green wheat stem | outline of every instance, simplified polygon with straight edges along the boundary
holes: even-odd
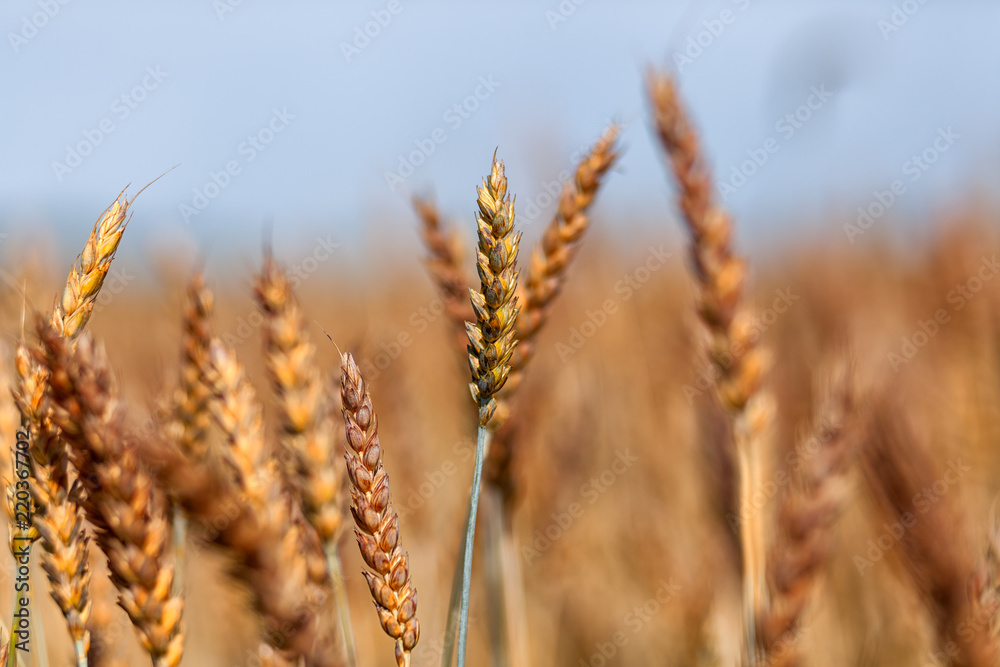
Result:
[[[457,626],[459,617],[463,569],[456,564],[452,583],[445,629],[444,645],[442,655],[442,667],[451,667],[455,652],[455,644],[457,636]],[[463,539],[460,546],[457,562],[463,564],[466,551],[466,544]],[[467,533],[469,525],[468,516],[463,530],[463,534]]]
[[[488,437],[488,430],[482,425],[478,429],[475,464],[464,545],[463,572],[457,646],[457,667],[464,667],[467,638],[470,590],[471,586],[472,560],[479,497],[486,444]]]

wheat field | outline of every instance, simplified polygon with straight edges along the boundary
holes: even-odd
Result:
[[[411,220],[396,222],[405,243],[362,251],[385,254],[373,269],[353,261],[318,262],[326,247],[289,251],[278,229],[243,267],[214,266],[212,256],[170,248],[148,258],[163,279],[100,293],[113,264],[132,254],[128,225],[142,224],[142,199],[122,194],[106,212],[81,212],[80,228],[64,242],[83,254],[70,270],[38,252],[30,233],[12,234],[0,297],[4,335],[0,431],[12,447],[5,454],[12,554],[0,568],[0,618],[13,647],[29,636],[31,651],[15,650],[20,664],[345,665],[444,665],[458,627],[457,663],[506,665],[995,665],[1000,601],[1000,316],[995,211],[973,207],[942,213],[928,232],[906,241],[831,219],[825,238],[743,259],[740,226],[721,206],[696,127],[668,76],[650,73],[647,139],[663,153],[663,186],[678,204],[657,214],[663,227],[629,237],[614,233],[616,211],[590,205],[629,174],[615,170],[619,127],[598,128],[545,229],[521,229],[505,175],[517,166],[486,155],[463,211],[439,211],[431,198],[416,200]],[[30,602],[22,601],[17,553],[30,542]],[[466,514],[482,474],[478,513]],[[88,242],[89,219],[101,214]]]

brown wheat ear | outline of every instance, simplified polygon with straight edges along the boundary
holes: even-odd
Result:
[[[115,396],[111,372],[103,352],[95,347],[89,337],[80,337],[76,350],[52,326],[40,325],[39,333],[43,346],[38,358],[49,372],[49,394],[53,404],[52,417],[71,449],[70,454],[86,493],[84,505],[88,518],[95,528],[98,544],[107,557],[112,579],[120,594],[119,602],[138,630],[142,644],[157,666],[172,667],[179,664],[184,649],[180,624],[183,600],[172,593],[174,569],[170,553],[170,527],[166,497],[139,463],[133,447],[126,444],[122,427],[122,415]]]
[[[419,640],[419,624],[416,617],[417,593],[411,583],[408,556],[402,551],[399,530],[399,520],[391,502],[388,476],[383,467],[377,420],[367,386],[352,356],[345,353],[342,357],[342,381],[341,390],[348,448],[345,458],[352,490],[352,511],[357,527],[356,534],[361,553],[371,572],[364,572],[384,631],[396,640],[395,653],[398,667],[410,665],[410,655]]]

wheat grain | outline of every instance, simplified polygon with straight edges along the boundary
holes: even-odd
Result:
[[[383,467],[378,430],[378,422],[367,386],[352,356],[344,353],[341,358],[342,381],[341,390],[347,447],[346,461],[349,479],[352,487],[352,513],[357,527],[356,534],[362,556],[371,571],[364,574],[372,594],[383,630],[395,640],[395,654],[398,667],[409,666],[411,653],[419,639],[419,623],[416,617],[417,593],[411,582],[408,556],[402,551],[398,517],[392,506],[388,476]]]

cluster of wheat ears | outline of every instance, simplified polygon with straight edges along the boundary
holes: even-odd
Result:
[[[28,451],[14,450],[6,476],[12,555],[22,564],[32,543],[71,638],[78,666],[109,663],[100,657],[102,623],[92,607],[91,538],[104,556],[121,605],[154,666],[178,665],[184,652],[182,561],[188,544],[225,553],[232,579],[247,590],[260,623],[259,665],[355,666],[354,636],[338,550],[351,516],[378,622],[394,643],[396,664],[406,666],[420,637],[417,592],[401,536],[405,531],[394,508],[370,389],[351,353],[342,354],[339,393],[323,378],[305,315],[284,269],[269,255],[255,279],[254,296],[263,314],[264,358],[281,430],[278,442],[268,436],[260,400],[235,352],[213,334],[213,297],[199,272],[187,288],[179,380],[170,398],[170,418],[164,428],[140,436],[129,430],[106,354],[85,330],[129,220],[131,200],[121,195],[99,218],[51,313],[27,315],[14,357],[13,398],[20,413],[18,440]],[[511,516],[518,481],[514,461],[526,410],[516,393],[535,351],[535,343],[589,225],[588,209],[615,162],[619,129],[612,125],[582,159],[524,273],[517,267],[520,236],[502,162],[495,159],[478,192],[476,264],[479,281],[470,289],[460,243],[429,200],[415,200],[431,274],[445,298],[456,353],[469,361],[472,400],[469,424],[478,434],[468,513],[454,574],[441,663],[464,665],[476,527],[489,565],[485,593],[490,613],[490,649],[495,665],[528,665],[524,593]],[[826,398],[815,417],[821,445],[774,513],[753,512],[738,526],[742,573],[742,663],[749,665],[798,665],[802,618],[829,553],[833,530],[844,501],[844,473],[854,461],[888,513],[902,516],[931,467],[904,447],[913,436],[870,399],[879,380],[861,381],[847,351],[828,375]],[[654,130],[672,169],[690,242],[690,266],[697,288],[697,311],[729,442],[721,451],[735,471],[736,501],[745,506],[767,477],[767,452],[776,403],[767,390],[768,351],[761,346],[745,291],[746,267],[733,248],[731,219],[718,204],[705,157],[669,76],[651,72],[647,83]],[[997,665],[995,636],[1000,598],[1000,537],[978,563],[960,559],[938,542],[933,524],[901,537],[905,563],[930,604],[937,640],[957,665]],[[29,600],[15,587],[15,607],[2,660],[16,664],[39,660],[18,647],[41,630],[25,622]],[[488,516],[477,522],[479,495],[490,498]],[[880,435],[857,448],[861,426]]]

